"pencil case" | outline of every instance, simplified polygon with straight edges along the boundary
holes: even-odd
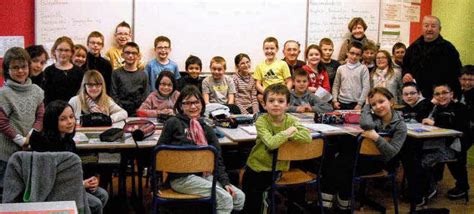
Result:
[[[124,134],[123,129],[117,128],[111,128],[101,133],[99,137],[101,141],[106,142],[112,142],[116,141],[121,138],[122,138]]]

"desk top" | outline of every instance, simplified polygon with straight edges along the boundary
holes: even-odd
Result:
[[[75,201],[58,201],[56,202],[42,202],[20,203],[14,203],[0,204],[0,214],[8,213],[9,214],[25,214],[32,213],[30,214],[47,213],[52,213],[73,214],[77,214],[77,209]]]
[[[426,138],[447,137],[453,137],[462,136],[463,133],[459,131],[450,129],[446,129],[433,126],[423,125],[420,123],[407,123],[408,132],[407,132],[409,137],[418,138]]]

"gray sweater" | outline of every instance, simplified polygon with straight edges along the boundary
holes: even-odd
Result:
[[[297,96],[295,92],[293,90],[291,93],[290,102],[290,106],[288,110],[290,112],[296,112],[297,107],[301,105],[308,104],[312,107],[312,112],[321,113],[333,111],[333,110],[332,106],[328,103],[322,101],[314,94],[307,91],[302,95],[304,96]]]
[[[371,106],[367,103],[363,108],[361,114],[360,124],[361,128],[365,130],[369,130],[373,129],[379,133],[388,133],[391,138],[390,142],[386,140],[382,137],[379,137],[375,142],[375,144],[382,154],[383,156],[383,160],[387,162],[397,155],[401,149],[404,143],[407,136],[407,127],[402,117],[394,110],[392,110],[392,120],[388,125],[384,126],[382,120],[378,117],[371,113]]]
[[[361,106],[364,104],[366,97],[370,89],[370,85],[369,72],[366,66],[358,62],[351,70],[349,63],[347,63],[338,67],[332,90],[333,102],[336,101],[346,104],[357,102]]]
[[[4,186],[9,188],[3,188],[3,203],[35,202],[56,201],[75,201],[80,214],[81,213],[90,213],[85,190],[82,181],[82,170],[81,161],[79,157],[73,153],[69,152],[17,152],[10,157],[5,174]]]

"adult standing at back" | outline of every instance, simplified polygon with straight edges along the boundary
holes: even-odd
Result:
[[[283,52],[284,56],[283,61],[285,61],[287,64],[290,70],[291,75],[293,76],[295,70],[299,68],[301,68],[305,65],[305,61],[298,60],[298,57],[301,51],[300,48],[300,43],[294,40],[287,40],[284,44]]]
[[[366,37],[365,32],[366,31],[368,27],[365,21],[360,17],[355,17],[349,22],[348,27],[348,29],[351,34],[350,37],[345,40],[341,46],[338,58],[339,63],[344,64],[347,57],[348,47],[348,45],[354,42],[358,42],[359,43],[364,47],[367,43],[372,42],[373,44],[377,44],[374,41],[370,40]]]
[[[439,18],[435,16],[424,16],[422,24],[422,36],[421,36],[409,46],[403,60],[403,82],[411,82],[415,80],[425,98],[431,98],[433,94],[433,86],[442,83],[447,83],[453,90],[455,94],[455,97],[459,97],[461,91],[460,84],[458,80],[462,64],[461,63],[458,52],[454,46],[440,35],[441,25]]]

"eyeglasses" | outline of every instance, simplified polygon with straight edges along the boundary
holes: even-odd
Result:
[[[166,87],[173,87],[173,85],[171,82],[170,84],[166,83],[160,83],[159,86]]]
[[[125,55],[131,55],[136,56],[140,53],[136,52],[132,52],[127,51],[123,52]]]
[[[182,105],[185,106],[191,107],[192,105],[196,106],[200,106],[201,104],[202,103],[198,100],[194,101],[186,101],[182,102]]]
[[[55,50],[58,52],[71,52],[71,49],[63,49],[59,48]]]
[[[154,49],[161,50],[166,50],[170,48],[171,47],[163,46],[159,46]]]
[[[403,96],[413,96],[419,92],[412,91],[412,92],[403,93]]]
[[[433,95],[437,97],[440,96],[444,96],[452,92],[448,91],[443,91],[441,92],[435,92]]]
[[[93,88],[93,87],[97,88],[102,87],[102,83],[85,83],[85,86],[89,88]]]
[[[100,42],[89,41],[89,44],[93,45],[97,45],[102,46],[103,44],[104,43]]]
[[[24,70],[24,71],[29,69],[27,64],[23,64],[25,65],[17,66],[13,66],[9,68],[10,71],[17,72],[20,70]]]
[[[361,54],[362,53],[350,52],[348,53],[351,55],[360,56]]]

